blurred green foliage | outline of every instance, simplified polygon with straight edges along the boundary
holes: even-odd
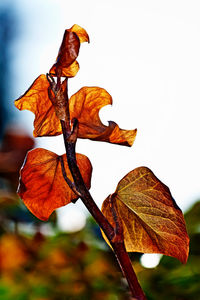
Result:
[[[91,223],[89,223],[85,229],[79,232],[71,234],[61,233],[57,232],[53,237],[46,237],[38,231],[32,237],[18,234],[4,233],[1,237],[1,246],[0,255],[2,259],[2,263],[1,268],[2,274],[0,282],[0,291],[1,299],[7,300],[16,299],[28,299],[32,300],[39,299],[57,300],[66,299],[106,299],[110,300],[119,299],[124,299],[125,289],[121,281],[121,275],[118,270],[113,257],[110,252],[99,248],[99,246],[91,241],[96,239],[92,236]],[[116,294],[120,296],[116,299]]]
[[[95,299],[115,300],[120,299],[128,299],[127,288],[126,283],[123,281],[114,257],[102,239],[98,240],[99,231],[97,225],[89,218],[85,229],[75,233],[64,233],[59,231],[56,225],[55,216],[50,221],[54,231],[53,236],[44,236],[40,231],[40,224],[36,223],[33,216],[32,225],[34,224],[35,234],[23,234],[17,231],[16,227],[10,226],[10,230],[1,228],[1,243],[0,252],[1,266],[0,289],[0,299],[4,300],[19,299],[34,300]],[[193,220],[190,226],[188,222],[188,230],[191,240],[191,248],[188,263],[184,265],[174,258],[163,256],[159,266],[153,269],[146,269],[142,267],[139,261],[139,255],[131,255],[135,257],[134,266],[142,286],[149,300],[166,299],[174,300],[199,299],[200,291],[200,234],[199,229],[200,222],[199,218],[195,217],[200,207],[200,201],[186,214],[186,221]]]

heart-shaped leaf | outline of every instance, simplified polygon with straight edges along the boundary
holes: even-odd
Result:
[[[182,213],[172,197],[169,188],[165,185],[153,174],[151,170],[145,167],[139,167],[127,174],[119,183],[115,192],[112,196],[112,200],[123,228],[124,239],[126,250],[130,252],[155,253],[159,253],[177,258],[182,262],[186,263],[188,257],[189,245],[189,238],[187,234],[184,218]],[[102,211],[114,228],[116,226],[113,217],[112,209],[109,203],[109,197],[103,202]]]
[[[44,149],[38,148],[28,152],[25,162],[21,170],[20,177],[20,181],[18,189],[18,194],[23,200],[28,209],[38,218],[46,221],[54,210],[69,203],[74,200],[78,199],[78,197],[69,187],[63,177],[61,165],[61,157],[54,153]],[[76,155],[78,165],[84,181],[87,187],[90,188],[92,168],[91,164],[88,158],[80,153]],[[67,176],[72,182],[73,180],[67,162],[66,155],[62,155],[62,156]]]

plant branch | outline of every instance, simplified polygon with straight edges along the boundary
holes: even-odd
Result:
[[[63,132],[64,140],[66,151],[69,168],[71,172],[76,187],[79,191],[82,196],[80,197],[83,202],[91,214],[104,231],[107,232],[109,240],[110,239],[112,239],[114,234],[113,228],[104,216],[92,198],[84,182],[76,161],[75,148],[75,142],[71,141],[68,141],[67,133],[65,125],[65,124],[61,119],[61,123]]]
[[[61,120],[61,123],[64,140],[69,168],[73,178],[75,187],[79,192],[81,196],[80,197],[82,201],[95,220],[104,232],[111,244],[119,264],[123,273],[126,278],[130,288],[133,297],[138,300],[147,300],[140,286],[135,273],[133,269],[132,264],[128,255],[125,249],[123,239],[119,242],[117,239],[115,242],[116,231],[111,225],[102,213],[96,204],[88,190],[84,182],[76,161],[76,152],[75,152],[77,132],[78,128],[77,119],[73,123],[73,128],[69,136],[69,125],[65,121]],[[66,112],[70,113],[69,112],[68,96],[66,94],[68,108],[66,108]],[[119,229],[116,230],[119,231]]]
[[[125,246],[123,241],[121,242],[111,243],[114,253],[121,268],[123,274],[127,280],[131,292],[133,297],[134,297],[138,300],[146,300],[146,296],[145,296],[139,283],[136,275],[132,266],[132,264],[128,254],[126,251]]]
[[[110,207],[115,225],[114,229],[115,233],[115,234],[114,238],[110,242],[113,248],[116,257],[121,268],[123,273],[127,280],[131,291],[133,291],[132,295],[133,294],[138,297],[143,297],[143,292],[140,286],[135,273],[133,269],[131,261],[128,254],[125,249],[123,231],[122,222],[114,203],[113,199],[115,195],[115,193],[109,196],[109,201]],[[146,298],[142,298],[140,299],[144,299]]]

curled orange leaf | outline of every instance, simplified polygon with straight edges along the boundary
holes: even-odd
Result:
[[[172,197],[169,189],[153,174],[151,170],[145,167],[139,167],[127,174],[119,183],[115,192],[112,196],[112,200],[123,228],[124,239],[126,250],[130,252],[155,253],[159,253],[177,258],[183,263],[186,263],[188,257],[189,247],[189,238],[187,234],[184,218],[182,213]],[[104,202],[101,210],[115,228],[115,223],[108,197]]]
[[[83,28],[76,24],[69,29],[65,30],[65,31],[61,45],[59,51],[56,62],[52,67],[49,72],[50,74],[54,76],[73,77],[75,76],[79,69],[79,65],[76,59],[78,56],[80,47],[80,43],[85,42],[89,42],[89,37],[87,33]]]
[[[99,117],[99,110],[106,105],[112,104],[112,98],[108,92],[104,89],[99,87],[83,87],[76,93],[70,98],[69,105],[70,115],[71,119],[75,118],[78,119],[79,124],[78,137],[81,138],[86,138],[98,141],[102,141],[107,142],[114,143],[122,145],[131,146],[135,140],[136,134],[136,130],[124,130],[120,129],[118,125],[114,121],[109,121],[109,125],[105,126],[101,121]]]
[[[28,152],[27,157],[20,173],[20,181],[18,189],[18,194],[23,200],[28,209],[39,219],[46,221],[54,210],[69,203],[74,200],[78,199],[78,197],[70,188],[63,177],[61,165],[61,157],[50,151],[39,148]],[[92,169],[91,163],[87,157],[81,154],[76,155],[78,165],[80,169],[83,179],[87,187],[90,188],[90,185]],[[65,153],[62,157],[68,179],[73,181],[67,162]]]
[[[77,35],[74,33],[67,30],[66,29],[63,38],[63,40],[60,47],[56,62],[53,66],[52,68],[56,68],[55,69],[56,76],[63,76],[63,69],[67,69],[76,59],[78,56],[80,45],[80,41]],[[51,73],[51,68],[50,71],[49,73]]]
[[[49,98],[48,91],[49,83],[45,75],[43,73],[35,80],[31,86],[20,98],[15,101],[15,105],[19,110],[23,110],[27,109],[35,114],[34,127],[33,135],[36,137],[41,136],[55,136],[61,134],[61,128],[60,121],[57,117],[52,103]]]

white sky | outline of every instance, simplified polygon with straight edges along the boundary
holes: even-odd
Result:
[[[65,29],[76,23],[85,28],[90,36],[91,44],[82,44],[78,60],[81,68],[77,76],[69,81],[69,91],[71,95],[83,86],[99,86],[105,88],[113,96],[113,107],[102,108],[101,116],[104,123],[110,120],[117,122],[121,128],[128,129],[138,128],[138,133],[135,143],[132,148],[85,140],[79,140],[77,147],[78,152],[87,155],[93,164],[93,172],[91,193],[99,206],[108,195],[114,191],[119,180],[132,169],[142,165],[151,168],[155,175],[169,187],[178,205],[184,210],[200,197],[199,171],[200,167],[199,109],[200,91],[200,1],[165,1],[103,0],[99,1],[85,0],[70,1],[66,0],[11,0],[15,3],[21,23],[20,36],[16,41],[14,68],[14,79],[16,83],[15,94],[17,98],[24,93],[38,75],[46,73],[55,61],[62,38]],[[38,138],[38,145],[62,155],[64,151],[62,137],[56,138]],[[17,114],[21,121],[24,116],[24,125],[32,131],[32,122],[33,118],[30,112],[24,111]]]

